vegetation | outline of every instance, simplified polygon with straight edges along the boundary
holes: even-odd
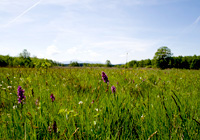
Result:
[[[69,65],[69,66],[74,67],[79,67],[81,65],[76,61],[77,62],[73,62],[71,61]]]
[[[62,64],[51,60],[43,59],[39,59],[35,57],[31,58],[30,53],[26,50],[25,50],[21,53],[20,53],[19,57],[15,57],[5,56],[0,55],[0,67],[26,67],[33,68],[59,66],[82,67],[108,67],[129,68],[159,68],[164,69],[169,68],[190,69],[200,69],[200,56],[195,56],[197,55],[191,56],[177,56],[179,57],[172,56],[171,50],[168,47],[164,46],[159,48],[155,54],[153,59],[148,59],[139,61],[133,60],[123,65],[123,64],[116,65],[112,65],[110,60],[106,60],[105,64],[101,64],[97,63],[95,64],[83,63],[79,63],[76,61],[71,61],[70,64]]]
[[[139,61],[133,60],[129,62],[128,63],[128,67],[131,68],[141,67],[152,68],[159,68],[163,69],[170,68],[189,69],[200,69],[200,56],[195,56],[197,55],[191,56],[177,56],[179,57],[172,56],[171,50],[168,47],[164,46],[162,47],[160,47],[155,54],[153,59],[152,60],[148,59]],[[127,64],[123,65],[121,66],[124,67],[127,65]]]
[[[52,68],[48,69],[22,68],[0,68],[0,139],[151,139],[200,139],[200,110],[199,97],[200,89],[199,85],[200,71],[194,70],[179,70],[175,69],[169,70],[147,69],[117,69],[95,68],[70,68],[58,69]]]
[[[30,55],[30,54],[26,49],[21,53],[20,53],[18,57],[12,57],[8,55],[6,56],[0,55],[0,67],[22,67],[31,68],[38,67],[36,68],[43,67],[47,67],[48,64],[48,67],[55,66],[61,66],[62,64],[51,60],[43,59],[39,59],[36,57],[31,58]]]
[[[106,67],[111,67],[112,65],[110,60],[106,60]]]
[[[170,59],[172,55],[171,51],[168,47],[164,46],[162,47],[160,47],[155,54],[153,61],[154,61],[156,67],[158,67],[162,69],[169,68],[168,64],[169,64]]]

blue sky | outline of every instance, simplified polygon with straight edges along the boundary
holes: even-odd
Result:
[[[166,46],[170,48],[174,56],[200,55],[200,0],[16,0],[0,0],[0,55],[18,56],[25,48],[31,53],[31,56],[36,56],[39,58],[46,58],[61,62],[74,60],[98,62],[105,63],[106,60],[110,60],[112,64],[126,63],[126,61],[137,60],[152,58],[159,47]]]

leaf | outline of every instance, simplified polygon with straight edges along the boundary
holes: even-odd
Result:
[[[67,112],[67,109],[60,109],[58,113],[59,114]]]
[[[94,117],[98,117],[99,115],[99,113],[95,114],[97,115],[94,115]]]

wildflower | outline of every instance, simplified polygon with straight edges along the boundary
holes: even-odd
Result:
[[[53,103],[55,99],[55,97],[52,93],[50,97],[52,100]]]
[[[13,87],[11,86],[7,86],[8,89],[11,89]]]
[[[145,117],[142,113],[141,119],[144,120]]]
[[[105,72],[102,71],[102,78],[106,84],[107,83],[109,82],[107,75],[106,76]]]
[[[135,83],[134,79],[133,82],[134,83]]]
[[[54,133],[57,133],[57,126],[56,121],[54,121],[52,129],[53,129]]]
[[[22,103],[22,100],[26,99],[26,95],[25,97],[24,94],[25,90],[22,90],[21,86],[18,86],[18,95],[17,93],[18,97],[18,103]]]
[[[16,109],[17,107],[17,105],[15,105],[14,104],[13,109]]]
[[[39,100],[37,98],[35,103],[37,107],[39,104]]]
[[[115,86],[112,86],[111,89],[112,93],[115,93],[116,91],[116,90]]]
[[[48,132],[51,133],[51,126],[48,127]]]
[[[68,121],[68,116],[66,112],[66,118]]]
[[[91,104],[95,103],[94,102],[94,100],[92,100]]]
[[[78,104],[83,104],[82,100],[81,102],[80,100]]]

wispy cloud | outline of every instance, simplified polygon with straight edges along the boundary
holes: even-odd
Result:
[[[198,17],[196,17],[198,18],[194,21],[192,25],[194,26],[197,25],[200,21],[200,16]]]
[[[50,56],[55,55],[61,53],[56,46],[52,45],[50,46],[48,46],[46,50],[47,55]]]
[[[69,48],[66,52],[66,53],[73,54],[77,53],[78,50],[77,47],[71,47],[73,48]]]
[[[78,55],[76,56],[83,55],[93,57],[99,56],[100,55],[96,52],[90,49],[89,50],[86,46],[86,49],[81,49],[77,47],[73,47],[68,49],[67,49],[66,53],[69,55]]]
[[[40,0],[34,4],[30,7],[24,11],[19,15],[12,20],[8,23],[4,26],[6,27],[13,23],[17,20],[28,12],[39,4],[40,4],[42,0]]]
[[[198,25],[199,22],[200,24],[200,16],[199,16],[194,20],[196,21],[194,21],[189,25],[184,28],[182,32],[179,33],[179,35],[177,35],[177,37],[190,33],[196,30],[196,28]]]

